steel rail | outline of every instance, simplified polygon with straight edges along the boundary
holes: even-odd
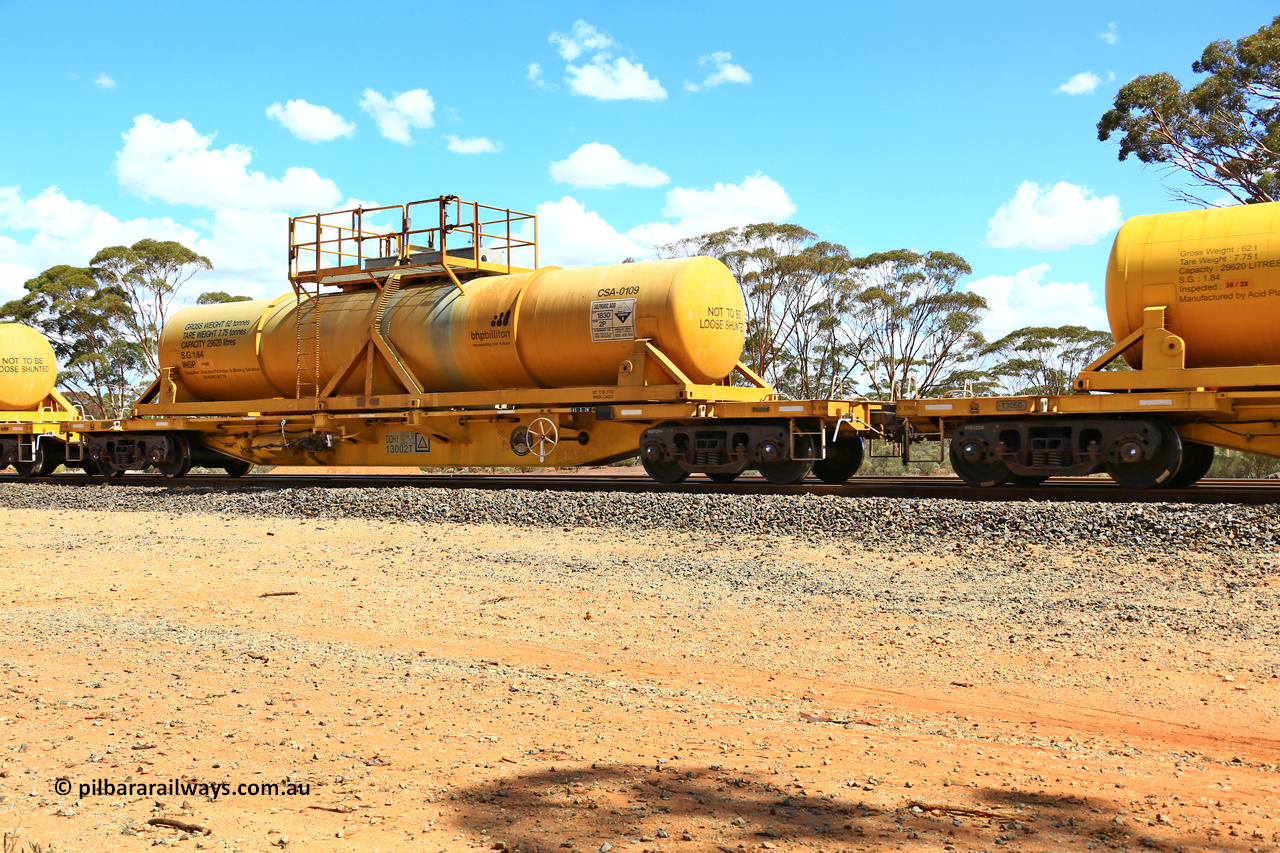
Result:
[[[1190,487],[1179,489],[1125,490],[1109,480],[1085,477],[1052,479],[1035,487],[1005,486],[973,489],[955,477],[855,477],[843,484],[831,485],[812,480],[792,485],[773,485],[762,478],[745,475],[731,484],[717,484],[697,475],[679,484],[659,484],[644,476],[595,474],[422,474],[418,475],[252,474],[237,478],[214,474],[192,474],[176,480],[147,473],[129,473],[114,480],[66,473],[24,481],[12,475],[0,475],[0,484],[26,482],[73,486],[102,486],[274,490],[316,488],[382,488],[517,489],[540,491],[763,495],[814,495],[823,496],[917,498],[1018,502],[1041,501],[1066,502],[1171,503],[1213,504],[1220,503],[1259,504],[1280,503],[1280,480],[1244,480],[1206,479]]]

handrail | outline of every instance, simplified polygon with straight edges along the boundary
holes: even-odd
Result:
[[[291,282],[314,281],[330,270],[356,271],[365,269],[370,261],[388,261],[387,267],[439,263],[448,271],[469,269],[480,271],[505,266],[508,273],[530,267],[512,263],[514,253],[525,250],[532,251],[534,270],[538,263],[536,215],[465,201],[453,195],[402,204],[354,208],[289,218],[289,274]],[[436,208],[432,226],[412,228],[413,218],[425,206]],[[479,256],[485,250],[505,253],[505,264],[489,262],[483,267]],[[399,228],[378,226],[375,220],[389,212],[399,212]],[[532,231],[531,239],[526,234],[529,227]]]

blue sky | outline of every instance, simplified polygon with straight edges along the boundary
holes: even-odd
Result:
[[[860,254],[903,247],[959,252],[975,268],[968,284],[989,299],[993,335],[1024,325],[1078,322],[1105,329],[1101,292],[1110,242],[1124,217],[1178,209],[1153,169],[1117,160],[1116,144],[1097,142],[1095,125],[1121,84],[1140,74],[1169,71],[1190,82],[1190,65],[1209,41],[1252,34],[1275,13],[1260,2],[1225,3],[1209,14],[1202,3],[814,3],[480,4],[218,3],[68,3],[51,12],[34,4],[0,0],[0,300],[16,297],[26,279],[54,263],[85,264],[97,249],[150,236],[184,241],[212,259],[216,269],[194,278],[187,295],[217,289],[259,297],[285,291],[285,217],[343,207],[350,201],[386,205],[451,193],[492,205],[540,213],[544,264],[583,265],[651,254],[651,243],[753,221],[793,221]]]

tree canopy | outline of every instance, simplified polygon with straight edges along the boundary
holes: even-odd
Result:
[[[922,397],[962,389],[966,380],[980,378],[972,363],[987,341],[977,329],[987,310],[985,298],[958,288],[960,278],[972,272],[970,265],[959,255],[941,251],[919,252],[903,249],[869,255],[854,262],[856,291],[851,301],[849,324],[855,331],[845,347],[851,360],[861,367],[875,397],[888,400],[903,395],[911,384]]]
[[[224,291],[209,291],[201,294],[196,301],[196,305],[204,305],[232,303],[246,301],[251,301],[252,297],[240,295],[231,295]]]
[[[803,399],[843,395],[863,384],[869,396],[886,400],[904,392],[909,384],[921,395],[937,395],[964,387],[965,381],[983,378],[974,361],[987,344],[976,328],[986,312],[986,303],[980,296],[960,289],[959,281],[972,270],[961,256],[939,251],[920,253],[904,249],[856,258],[842,245],[819,240],[816,234],[794,224],[761,223],[681,240],[658,248],[666,256],[704,254],[719,258],[737,276],[746,303],[747,335],[742,361],[785,395]]]
[[[159,372],[158,344],[159,336],[181,288],[197,271],[213,269],[209,259],[174,241],[157,241],[149,238],[138,241],[130,247],[116,246],[104,248],[95,255],[90,264],[96,278],[103,283],[119,288],[125,295],[131,309],[125,320],[125,336],[139,348],[154,374]]]
[[[114,417],[132,398],[134,379],[147,362],[139,346],[128,338],[131,310],[126,293],[119,286],[103,285],[92,269],[60,265],[51,268],[25,283],[26,295],[0,307],[0,317],[29,325],[44,334],[53,347],[59,363],[58,383],[89,417]]]
[[[54,266],[23,284],[27,294],[0,307],[0,317],[29,325],[44,334],[52,343],[59,362],[59,386],[91,417],[113,417],[132,400],[141,379],[159,373],[158,345],[159,333],[177,301],[179,289],[198,271],[213,268],[209,260],[177,242],[143,239],[130,246],[105,247],[94,256],[89,267]],[[248,299],[214,291],[220,302]]]
[[[1269,24],[1234,43],[1222,39],[1208,45],[1191,70],[1206,77],[1186,91],[1171,73],[1159,73],[1138,77],[1118,90],[1113,106],[1097,124],[1098,138],[1103,142],[1118,134],[1120,161],[1132,154],[1144,163],[1159,165],[1191,179],[1194,184],[1222,192],[1241,203],[1270,202],[1280,197],[1280,15]],[[1192,191],[1171,186],[1170,193],[1180,200],[1208,207],[1211,203]]]
[[[989,373],[1005,393],[1017,394],[1055,395],[1071,393],[1074,378],[1087,365],[1110,348],[1115,341],[1109,332],[1090,330],[1082,326],[1069,325],[1060,327],[1028,327],[1014,331],[992,344],[985,353],[996,361]]]

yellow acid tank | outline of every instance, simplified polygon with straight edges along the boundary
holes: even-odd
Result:
[[[0,324],[0,411],[24,411],[36,409],[53,390],[57,374],[55,354],[48,340],[37,331],[19,324]]]
[[[380,330],[427,392],[616,385],[620,364],[631,356],[636,338],[649,338],[695,383],[714,383],[726,378],[738,360],[745,337],[744,303],[739,286],[727,268],[714,258],[699,257],[567,270],[551,267],[528,273],[472,279],[463,294],[450,283],[406,286],[388,300]],[[291,294],[272,300],[197,306],[182,310],[166,324],[160,342],[161,366],[173,367],[189,392],[205,400],[255,399],[295,395],[297,355],[296,299]],[[363,349],[379,291],[361,290],[322,296],[320,311],[321,386]],[[373,394],[396,393],[401,389],[380,359],[373,375]],[[336,387],[335,394],[364,394],[365,371],[356,368]]]
[[[1123,224],[1111,252],[1106,283],[1106,305],[1111,329],[1117,343],[1144,325],[1143,308],[1166,305],[1166,328],[1185,341],[1186,367],[1217,367],[1280,363],[1280,203],[1268,203],[1136,217]],[[1124,357],[1132,367],[1142,367],[1141,347],[1130,347]]]

